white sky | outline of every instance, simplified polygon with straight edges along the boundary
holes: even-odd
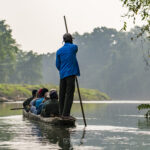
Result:
[[[119,31],[123,25],[123,19],[121,16],[124,14],[125,10],[122,6],[121,0],[0,0],[0,20],[5,19],[7,24],[9,24],[12,30],[13,37],[16,39],[17,43],[21,45],[21,49],[25,51],[34,50],[32,51],[40,53],[55,52],[62,44],[62,37],[65,32],[65,29],[63,17],[64,15],[66,16],[69,30],[70,33],[78,32],[80,34],[87,32],[91,32],[95,27],[99,27],[104,26],[111,28],[115,28]],[[129,28],[133,27],[130,21],[128,24]]]

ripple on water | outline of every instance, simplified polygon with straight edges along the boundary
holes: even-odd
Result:
[[[147,131],[145,131],[141,130],[143,131],[139,130],[139,128],[124,127],[120,126],[115,126],[101,125],[96,126],[94,125],[89,125],[84,129],[87,131],[96,131],[94,132],[98,131],[102,131],[117,132],[130,133],[138,135],[138,134],[149,135],[150,135],[150,131],[145,130]],[[79,125],[76,129],[72,129],[78,131],[82,131],[84,127],[85,126]]]
[[[87,109],[90,107],[85,108],[87,123],[94,125],[88,125],[85,129],[83,125],[77,125],[76,128],[72,128],[66,129],[56,128],[49,126],[42,125],[28,120],[24,120],[21,115],[12,116],[4,117],[0,117],[0,149],[4,149],[27,150],[27,149],[38,150],[60,149],[63,145],[68,143],[70,144],[68,147],[76,149],[102,150],[104,149],[108,150],[133,149],[149,149],[149,141],[150,131],[147,126],[147,122],[143,119],[139,119],[144,116],[138,114],[136,109],[137,107],[136,103],[141,103],[141,101],[123,102],[118,101],[104,102],[97,102],[96,100],[95,104],[99,107],[94,107],[94,109]],[[77,110],[76,114],[78,123],[82,124],[82,118],[79,112]],[[101,103],[113,103],[102,109],[100,109]],[[86,105],[90,106],[93,105],[91,103]],[[133,105],[128,104],[133,102]],[[118,105],[119,102],[122,105]],[[117,103],[117,105],[112,105],[115,104]],[[147,103],[147,101],[144,102]]]

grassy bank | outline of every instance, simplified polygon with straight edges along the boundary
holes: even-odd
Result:
[[[46,84],[44,85],[36,85],[20,84],[0,84],[0,99],[5,101],[6,100],[25,100],[23,99],[27,98],[31,96],[31,91],[34,89],[39,89],[44,87],[49,89],[49,90],[53,88],[57,89],[58,91],[58,86]],[[106,94],[99,91],[98,90],[88,89],[81,88],[80,91],[81,91],[81,95],[83,100],[107,100],[111,98]],[[75,95],[74,99],[76,100],[78,99],[78,95],[77,91],[75,91]]]

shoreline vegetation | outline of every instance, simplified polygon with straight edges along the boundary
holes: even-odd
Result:
[[[34,89],[39,89],[44,87],[49,89],[48,90],[52,89],[56,89],[58,92],[59,87],[51,84],[34,85],[24,84],[0,84],[0,102],[18,101],[23,101],[28,98],[31,97],[31,91]],[[80,89],[82,100],[110,100],[110,97],[106,94],[97,90],[93,89],[89,89],[81,88]],[[74,100],[78,100],[78,94],[76,89],[74,96]]]

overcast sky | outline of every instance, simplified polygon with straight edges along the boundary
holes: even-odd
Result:
[[[115,28],[119,31],[123,25],[123,18],[121,17],[125,12],[126,10],[122,8],[122,3],[118,0],[0,0],[0,20],[4,19],[10,26],[13,31],[12,33],[14,38],[16,39],[17,43],[21,45],[21,49],[25,51],[34,50],[32,51],[40,53],[55,52],[62,44],[62,37],[65,32],[65,29],[63,17],[64,15],[66,16],[69,30],[70,33],[78,32],[80,34],[87,32],[91,32],[95,27],[99,27],[104,26],[111,28]],[[132,23],[128,23],[129,28],[133,27]]]

